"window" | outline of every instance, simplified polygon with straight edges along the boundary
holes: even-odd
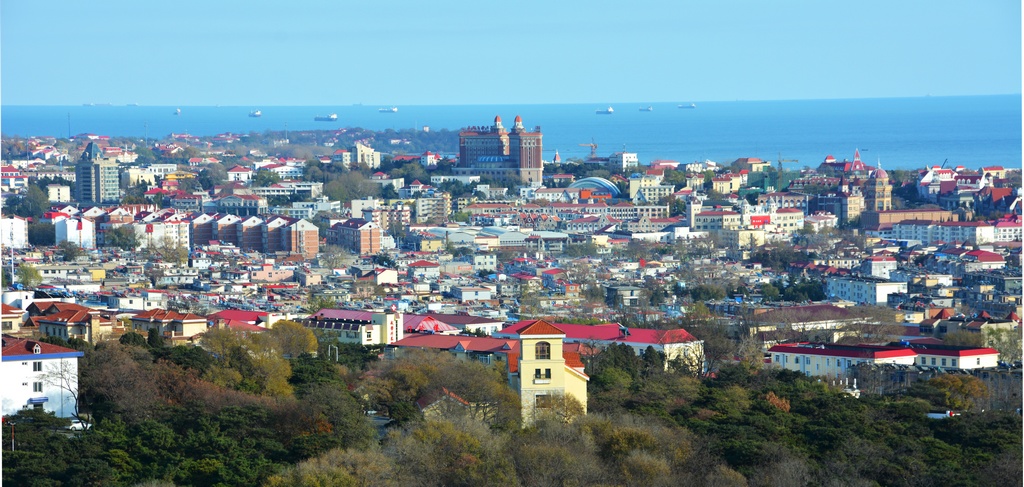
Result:
[[[544,378],[549,379],[551,378],[551,369],[545,369],[544,372]]]
[[[933,356],[933,358],[931,358],[931,365],[934,366],[936,365],[936,360]]]
[[[925,357],[921,357],[920,361],[921,363],[921,365],[926,365],[927,359]]]
[[[943,358],[941,360],[941,366],[946,366],[946,360],[947,359]]]
[[[794,357],[794,362],[795,364],[799,364],[800,362],[800,358],[801,357],[798,356]]]
[[[547,342],[538,342],[535,347],[535,360],[549,360],[551,356],[550,344]]]
[[[537,379],[538,379],[542,378],[541,369],[537,368],[539,369],[535,369],[535,373],[534,377]]]
[[[33,372],[38,372],[42,371],[42,362],[40,361],[36,361],[34,362],[33,363]]]
[[[549,409],[552,405],[551,397],[545,394],[546,395],[539,395],[535,396],[535,403],[537,409]]]
[[[957,367],[957,359],[951,359],[951,366],[956,367]]]
[[[980,365],[981,360],[979,359],[981,358],[977,358],[976,365]]]
[[[33,382],[33,392],[42,392],[43,388],[43,383],[41,382]]]

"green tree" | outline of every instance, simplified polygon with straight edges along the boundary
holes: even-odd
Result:
[[[42,189],[35,185],[30,185],[25,195],[13,208],[13,213],[18,216],[29,218],[37,221],[49,208],[49,200],[47,195]]]
[[[280,320],[272,324],[271,329],[264,333],[267,334],[277,342],[278,348],[285,358],[296,358],[303,354],[317,352],[318,345],[317,339],[311,330],[305,327],[299,322],[287,320]]]
[[[114,247],[126,251],[138,249],[141,243],[132,225],[119,225],[108,230],[105,234],[105,245],[109,247]]]
[[[41,284],[43,280],[40,271],[30,264],[21,263],[16,270],[17,282],[28,288],[33,288]]]
[[[55,225],[48,223],[31,223],[27,226],[28,240],[29,244],[35,246],[51,246],[55,244]]]
[[[266,187],[276,183],[280,182],[281,178],[277,173],[267,170],[258,170],[255,174],[252,180],[252,185],[255,187]]]
[[[61,255],[62,260],[66,262],[71,262],[75,261],[80,257],[85,255],[85,251],[78,245],[68,240],[64,240],[58,244],[58,248]]]
[[[946,334],[943,338],[944,344],[949,345],[959,346],[982,347],[986,346],[986,337],[984,334],[971,332],[964,330],[958,330]]]
[[[942,392],[947,406],[955,410],[971,410],[976,400],[986,397],[988,393],[986,385],[978,378],[973,376],[960,374],[945,374],[929,380],[928,384]]]
[[[310,294],[310,295],[304,307],[309,314],[314,314],[322,309],[332,309],[338,306],[338,299],[335,297],[318,294]]]
[[[140,334],[135,332],[127,332],[119,338],[119,342],[124,345],[128,345],[146,348],[149,346],[147,338]]]

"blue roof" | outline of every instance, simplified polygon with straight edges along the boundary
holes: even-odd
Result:
[[[570,188],[595,189],[605,191],[611,194],[611,196],[616,197],[620,195],[619,189],[607,179],[598,177],[588,177],[572,183],[569,187]]]

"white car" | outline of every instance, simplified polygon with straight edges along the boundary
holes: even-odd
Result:
[[[71,421],[71,424],[67,428],[73,431],[82,431],[87,430],[91,428],[91,424],[87,422],[80,420],[75,419]]]

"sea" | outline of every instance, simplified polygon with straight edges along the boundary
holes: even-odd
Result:
[[[911,169],[934,165],[977,167],[995,165],[1020,168],[1022,161],[1022,95],[981,96],[771,101],[734,101],[651,103],[495,105],[399,106],[397,112],[381,111],[379,106],[177,106],[97,105],[67,106],[0,106],[0,130],[4,135],[65,137],[82,133],[155,139],[182,133],[205,136],[228,132],[239,133],[359,127],[373,130],[404,129],[457,130],[466,126],[490,126],[499,115],[507,128],[519,114],[528,130],[539,125],[543,134],[544,158],[550,161],[557,150],[562,160],[589,157],[593,143],[600,157],[619,151],[636,152],[643,163],[661,159],[688,162],[708,160],[727,163],[744,156],[773,161],[783,160],[786,168],[815,167],[828,156],[852,160],[857,149],[865,163],[891,169]],[[337,113],[337,122],[316,122],[314,117]],[[249,117],[250,111],[261,110],[260,118]],[[613,114],[600,113],[612,107]]]

